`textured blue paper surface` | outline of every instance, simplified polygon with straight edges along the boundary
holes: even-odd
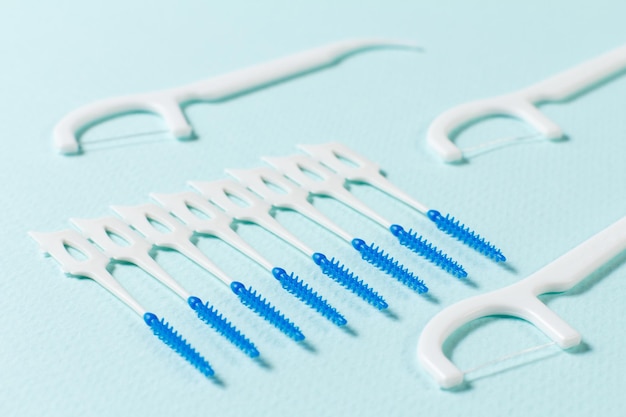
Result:
[[[531,141],[485,153],[460,166],[443,165],[425,146],[424,135],[430,120],[452,105],[519,89],[625,43],[624,1],[598,1],[579,6],[567,1],[387,2],[181,2],[116,0],[103,2],[4,2],[0,8],[0,130],[5,150],[0,154],[2,203],[0,359],[0,416],[206,415],[343,416],[619,415],[623,413],[626,271],[624,255],[565,295],[544,297],[549,306],[583,334],[585,346],[569,354],[552,347],[468,374],[469,386],[460,392],[441,391],[416,363],[415,349],[420,330],[435,313],[458,300],[516,282],[625,215],[626,77],[619,78],[569,103],[543,106],[543,111],[563,127],[570,139],[560,142]],[[260,157],[291,154],[298,143],[319,143],[338,139],[381,164],[392,181],[431,207],[454,213],[503,248],[512,270],[499,267],[438,233],[425,218],[368,187],[353,187],[355,193],[394,221],[419,230],[468,267],[472,284],[466,286],[402,249],[386,231],[331,199],[315,199],[313,203],[353,233],[383,245],[429,283],[435,301],[425,300],[363,263],[349,246],[294,213],[278,213],[277,218],[311,245],[337,255],[388,299],[392,315],[376,312],[321,275],[311,261],[256,226],[243,225],[237,230],[273,261],[298,272],[347,316],[353,334],[337,329],[284,293],[267,273],[219,241],[201,238],[198,246],[229,273],[253,284],[302,327],[311,349],[294,344],[250,313],[214,278],[175,252],[158,251],[157,261],[191,290],[216,305],[258,344],[268,367],[250,361],[200,322],[182,302],[134,266],[116,266],[114,274],[146,307],[168,318],[212,363],[224,385],[209,382],[154,338],[138,317],[93,282],[65,277],[52,259],[42,257],[26,231],[53,231],[68,227],[68,218],[91,218],[109,214],[108,205],[145,203],[149,193],[185,190],[187,180],[222,178],[224,169],[261,166]],[[97,140],[127,133],[164,129],[159,118],[144,115],[124,118],[96,128],[84,136],[84,155],[65,158],[54,153],[50,137],[52,127],[68,111],[99,98],[173,87],[340,39],[377,36],[419,41],[425,52],[375,51],[354,56],[335,67],[219,104],[194,104],[185,111],[199,138],[183,144],[164,134],[114,141]],[[537,329],[517,319],[487,319],[454,337],[446,347],[456,364],[466,370],[507,354],[549,342]],[[529,128],[511,120],[491,120],[464,133],[458,143],[467,147],[498,138],[527,133]]]

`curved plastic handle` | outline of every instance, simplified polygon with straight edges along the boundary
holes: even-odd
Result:
[[[442,388],[450,388],[462,383],[464,375],[443,353],[442,346],[448,336],[463,325],[478,318],[493,315],[507,315],[522,318],[535,325],[562,348],[569,348],[580,343],[581,335],[537,298],[539,294],[567,291],[587,276],[626,248],[626,216],[613,225],[602,231],[530,276],[510,286],[461,301],[443,310],[430,320],[422,332],[417,347],[418,360],[424,368]]]
[[[546,102],[556,102],[564,100],[584,91],[626,68],[626,45],[616,49],[528,87],[509,94],[459,105],[444,112],[431,123],[427,133],[427,142],[447,163],[463,160],[463,153],[449,138],[450,133],[473,120],[495,115],[506,115],[519,118],[534,127],[537,131],[548,139],[560,139],[563,135],[563,131],[558,125],[540,112],[536,105]]]
[[[417,49],[417,45],[409,42],[380,39],[356,39],[338,42],[309,50],[272,61],[179,87],[150,93],[129,95],[101,100],[75,110],[65,116],[55,127],[53,133],[54,146],[65,154],[79,152],[79,147],[76,137],[76,132],[95,122],[125,113],[136,111],[146,111],[155,113],[161,116],[172,133],[178,138],[183,139],[192,136],[193,130],[187,121],[180,107],[184,103],[192,101],[213,101],[225,99],[286,79],[334,64],[355,52],[374,48],[397,47]]]
[[[510,94],[482,100],[475,101],[454,107],[440,114],[429,126],[427,134],[427,142],[436,153],[446,162],[457,162],[464,158],[462,151],[450,140],[449,136],[452,131],[475,120],[486,117],[498,115],[504,115],[518,118],[526,122],[548,139],[558,139],[562,137],[563,133],[560,127],[546,116],[531,102],[524,95],[516,94]]]
[[[47,253],[59,263],[63,272],[73,275],[86,277],[92,279],[102,286],[141,316],[147,312],[107,270],[110,259],[101,252],[85,238],[76,231],[69,229],[51,233],[29,232],[30,236],[39,243],[41,250]],[[82,260],[75,258],[68,250],[68,246],[80,251],[87,258]]]

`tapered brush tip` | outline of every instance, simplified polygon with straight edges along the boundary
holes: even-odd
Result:
[[[428,218],[432,221],[435,222],[443,217],[439,211],[430,209],[427,213]]]
[[[278,267],[274,267],[272,270],[272,273],[275,278],[280,281],[282,277],[286,275],[287,274],[285,270],[282,268]]]
[[[246,290],[245,286],[243,283],[236,281],[234,283],[233,281],[230,285],[231,290],[237,295],[239,295],[244,291]]]
[[[312,255],[312,257],[313,261],[319,266],[326,260],[327,260],[326,256],[318,252],[317,252]]]
[[[397,224],[393,224],[389,229],[394,236],[398,237],[401,233],[405,231],[403,227]]]
[[[351,241],[352,245],[355,249],[359,251],[366,246],[367,246],[366,242],[364,240],[357,238],[356,238]]]

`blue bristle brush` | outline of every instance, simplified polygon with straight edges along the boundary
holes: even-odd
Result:
[[[116,206],[111,208],[122,217],[124,221],[144,236],[149,243],[158,247],[169,248],[177,251],[208,271],[231,289],[232,293],[236,295],[241,303],[261,317],[281,332],[295,341],[302,341],[305,337],[299,328],[252,288],[246,286],[242,283],[231,278],[199,250],[191,241],[194,232],[175,218],[164,208],[154,204],[145,204],[140,206],[124,207]],[[168,231],[158,230],[155,224],[159,224]],[[194,303],[195,307],[203,304]]]
[[[208,302],[204,303],[199,297],[191,295],[184,287],[175,280],[151,257],[150,252],[153,245],[141,237],[126,224],[116,217],[106,217],[97,219],[74,219],[70,220],[83,234],[101,248],[105,256],[114,260],[132,263],[151,275],[181,298],[186,301],[188,306],[196,313],[197,317],[216,331],[244,353],[252,358],[259,356],[259,352],[254,344],[212,306]]]
[[[215,236],[239,251],[271,273],[283,289],[291,294],[337,326],[343,326],[347,324],[345,317],[325,299],[292,272],[288,273],[285,269],[275,266],[239,236],[230,226],[234,220],[202,196],[194,192],[184,192],[173,194],[151,194],[153,198],[196,233],[203,235]]]
[[[335,142],[326,144],[312,145],[299,145],[301,149],[322,164],[332,170],[339,180],[339,184],[343,190],[345,181],[368,184],[384,192],[402,202],[426,216],[441,230],[480,253],[497,262],[505,262],[506,258],[499,249],[456,219],[448,214],[444,216],[437,211],[429,208],[394,185],[381,174],[380,167],[375,163],[340,143]],[[399,225],[391,225],[386,227],[393,227],[392,233],[397,237],[400,243],[421,254],[424,240],[412,231],[406,232]],[[443,266],[448,264],[435,255],[434,260],[439,259]],[[354,196],[346,202],[350,205],[354,204]],[[368,212],[367,216],[374,218],[374,214]],[[452,265],[452,271],[456,267]],[[427,254],[430,249],[426,249]]]
[[[143,318],[145,323],[151,329],[152,333],[205,376],[210,377],[214,376],[214,370],[206,359],[200,354],[168,323],[163,319],[159,319],[157,315],[148,311],[122,287],[120,283],[106,270],[110,260],[85,238],[74,230],[65,230],[60,232],[46,233],[29,232],[30,236],[39,243],[41,249],[55,259],[60,265],[64,273],[76,276],[90,278],[98,283]],[[72,254],[72,250],[83,254],[84,259],[80,259]]]
[[[229,216],[238,221],[255,223],[274,234],[293,246],[315,262],[323,273],[370,304],[381,310],[388,307],[387,302],[377,293],[355,275],[346,267],[338,261],[310,248],[276,221],[270,214],[271,205],[261,199],[241,184],[227,179],[210,182],[190,182],[189,184],[205,198],[224,210]],[[233,197],[242,201],[246,204],[241,205],[233,201]]]
[[[311,195],[320,195],[332,197],[353,209],[369,217],[390,231],[393,224],[384,218],[364,204],[343,187],[344,179],[334,173],[320,163],[304,155],[295,155],[290,157],[276,158],[265,158],[266,161],[287,177],[299,185],[304,190]],[[431,244],[421,239],[408,246],[414,251],[436,265],[458,278],[463,278],[467,276],[466,270],[461,266]],[[369,256],[360,251],[362,258],[376,266],[386,264],[381,259],[385,255],[382,250],[376,250],[375,257]],[[390,268],[382,269],[390,275],[398,279],[397,272]],[[310,171],[320,179],[318,181],[307,174]],[[410,277],[403,277],[399,281],[410,280]],[[406,237],[410,239],[413,235],[405,233]],[[403,239],[404,245],[408,245],[407,239]],[[378,247],[374,244],[369,244],[370,248]],[[322,223],[329,223],[325,219]],[[348,236],[342,236],[345,240]],[[307,208],[307,212],[312,211]],[[333,226],[333,231],[337,228]]]
[[[428,290],[422,281],[401,264],[374,244],[366,245],[363,240],[352,236],[319,211],[307,200],[308,192],[294,184],[281,174],[273,169],[264,167],[248,170],[228,170],[227,172],[260,196],[275,208],[293,210],[318,223],[352,245],[360,254],[363,259],[409,287],[421,293]],[[314,255],[314,261],[322,268],[332,273],[332,269],[341,267],[335,260],[329,261],[323,254]],[[336,272],[336,276],[345,277],[346,273]]]

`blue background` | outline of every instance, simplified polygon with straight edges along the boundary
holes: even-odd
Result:
[[[621,415],[626,360],[623,352],[626,266],[620,257],[567,294],[542,298],[582,334],[586,344],[568,354],[552,347],[468,374],[468,387],[457,392],[441,391],[416,363],[415,348],[420,331],[432,316],[455,301],[514,283],[626,214],[623,188],[626,178],[626,77],[622,77],[569,103],[543,106],[543,110],[566,130],[569,140],[559,142],[529,141],[478,155],[463,166],[443,165],[427,148],[423,139],[429,122],[446,108],[470,100],[505,93],[531,84],[625,43],[624,1],[573,2],[569,1],[398,1],[232,2],[100,1],[31,2],[4,0],[0,9],[0,130],[5,149],[0,154],[2,203],[1,229],[0,416],[229,415],[438,415]],[[313,203],[353,233],[383,245],[427,281],[437,302],[429,302],[364,264],[350,247],[296,214],[281,212],[276,217],[314,247],[338,256],[388,299],[395,319],[366,306],[319,273],[312,262],[256,226],[244,225],[237,230],[272,260],[298,272],[346,315],[355,335],[337,329],[284,293],[266,272],[216,239],[200,238],[198,245],[229,273],[257,287],[303,328],[313,352],[292,343],[245,309],[217,280],[175,252],[158,251],[157,261],[194,293],[212,301],[256,342],[269,366],[264,368],[250,361],[194,318],[182,302],[134,266],[117,266],[115,276],[148,308],[168,318],[211,362],[224,382],[223,387],[205,379],[152,337],[140,319],[93,282],[66,278],[52,259],[42,257],[26,232],[66,229],[69,217],[97,217],[109,214],[108,205],[143,203],[151,192],[183,191],[187,180],[222,178],[224,169],[260,166],[261,155],[290,155],[298,143],[319,143],[338,139],[380,163],[392,181],[429,206],[452,212],[504,249],[512,270],[501,268],[435,231],[425,218],[368,187],[352,187],[356,194],[398,223],[419,229],[467,267],[474,285],[464,285],[408,253],[378,226],[331,199],[315,199]],[[163,129],[160,119],[148,115],[120,118],[85,134],[83,156],[58,156],[51,145],[51,128],[66,112],[96,99],[172,87],[342,39],[374,36],[415,40],[425,47],[424,53],[392,50],[374,51],[354,56],[337,66],[220,104],[194,104],[185,111],[199,138],[182,144],[165,133],[116,141],[98,140],[121,134]],[[549,341],[538,330],[517,319],[484,319],[455,336],[445,348],[459,367],[466,370],[498,357]],[[529,132],[520,122],[495,119],[476,126],[459,137],[461,147]]]

